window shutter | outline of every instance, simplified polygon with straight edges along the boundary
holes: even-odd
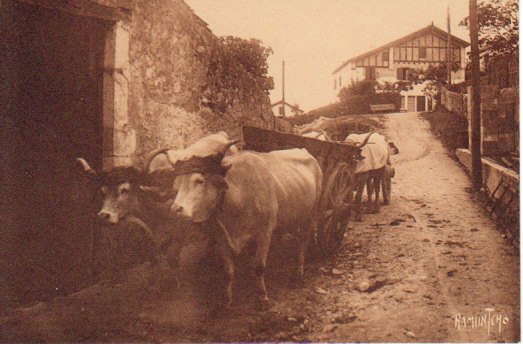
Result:
[[[399,80],[403,80],[403,68],[398,68],[397,71],[397,79]]]

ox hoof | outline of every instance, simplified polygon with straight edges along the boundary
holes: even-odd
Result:
[[[296,289],[303,288],[305,284],[303,278],[298,276],[294,276],[289,282],[289,287],[293,289]]]
[[[256,308],[260,311],[265,311],[269,310],[271,306],[270,301],[271,300],[267,297],[259,297],[256,304]]]
[[[222,318],[228,316],[226,315],[230,315],[231,306],[228,307],[224,305],[220,305],[216,304],[211,308],[209,315],[214,318]]]

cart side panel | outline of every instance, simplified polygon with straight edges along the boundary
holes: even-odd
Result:
[[[269,152],[274,150],[278,150],[296,148],[305,148],[315,157],[320,161],[332,160],[339,161],[344,161],[350,163],[355,161],[360,155],[360,148],[351,145],[335,142],[321,141],[313,138],[305,137],[293,134],[279,132],[253,127],[243,127],[244,140],[246,145],[244,148],[260,152]]]

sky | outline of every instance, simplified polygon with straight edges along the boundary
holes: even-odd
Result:
[[[305,112],[338,100],[334,97],[332,72],[348,59],[414,32],[433,23],[440,28],[446,31],[447,23],[447,6],[450,6],[452,34],[469,42],[468,29],[457,24],[468,15],[468,0],[184,0],[198,16],[206,22],[215,35],[220,36],[232,35],[246,39],[257,38],[274,51],[268,60],[269,66],[269,74],[274,77],[275,86],[270,95],[272,104],[282,99],[282,61],[285,61],[285,98],[289,104],[298,104]]]

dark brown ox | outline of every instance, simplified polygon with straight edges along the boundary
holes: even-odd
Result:
[[[141,231],[145,240],[143,244],[147,247],[144,251],[145,258],[155,264],[158,258],[157,243],[152,228],[157,228],[160,223],[169,221],[169,194],[174,178],[172,169],[160,169],[150,172],[149,167],[150,163],[157,155],[165,153],[168,149],[160,149],[153,152],[147,157],[143,170],[135,167],[116,167],[100,171],[94,171],[82,157],[77,159],[83,167],[88,178],[96,183],[103,193],[103,202],[102,207],[98,213],[98,218],[106,225],[114,225],[125,222],[128,227],[132,226],[133,230]]]
[[[232,286],[234,274],[233,257],[241,252],[252,239],[257,243],[253,264],[257,287],[263,301],[268,300],[264,279],[264,274],[272,234],[276,229],[292,234],[298,241],[296,277],[299,282],[302,278],[305,252],[316,218],[316,212],[322,189],[322,172],[315,158],[304,149],[293,149],[261,153],[250,151],[241,151],[224,158],[223,155],[232,141],[217,151],[215,155],[204,157],[196,157],[183,161],[170,158],[176,174],[175,187],[177,194],[171,209],[173,213],[199,223],[205,222],[215,233],[218,255],[223,259],[227,277],[226,294],[228,307],[232,302]]]

